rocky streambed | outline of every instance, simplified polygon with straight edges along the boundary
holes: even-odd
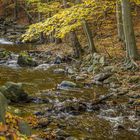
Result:
[[[122,89],[119,82],[114,78],[112,71],[116,70],[112,67],[104,67],[105,71],[102,71],[94,76],[91,81],[86,79],[90,79],[87,72],[95,71],[99,71],[99,69],[104,62],[104,58],[94,56],[96,60],[100,60],[100,66],[97,67],[97,63],[89,67],[84,63],[82,68],[78,69],[78,61],[75,62],[75,68],[72,64],[71,60],[68,59],[59,55],[55,56],[50,52],[43,52],[33,51],[33,47],[17,46],[10,46],[0,45],[0,81],[1,91],[6,95],[10,93],[11,96],[7,96],[9,100],[9,111],[23,117],[32,115],[33,114],[38,118],[39,122],[37,126],[32,130],[35,134],[41,131],[45,133],[56,133],[56,140],[100,140],[104,139],[131,140],[138,140],[140,137],[140,121],[137,102],[131,98],[132,100],[128,97],[128,89],[118,90]]]

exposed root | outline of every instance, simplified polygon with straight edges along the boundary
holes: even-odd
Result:
[[[131,70],[135,71],[139,70],[138,64],[132,59],[128,59],[126,60],[125,61],[125,62],[124,66],[126,70]]]

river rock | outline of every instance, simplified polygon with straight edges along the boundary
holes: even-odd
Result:
[[[75,88],[77,86],[76,83],[69,81],[63,81],[59,84],[61,85],[58,85],[58,89],[62,89],[71,88]]]
[[[87,71],[90,73],[91,72],[93,72],[94,66],[92,64],[88,69]]]
[[[65,70],[63,69],[55,69],[54,72],[56,74],[64,74],[65,72]]]
[[[0,49],[0,59],[8,59],[10,56],[10,52],[9,52],[4,49]]]
[[[28,95],[23,88],[21,83],[19,83],[7,82],[4,87],[3,85],[0,89],[1,93],[9,100],[12,102],[26,102],[28,99]]]
[[[39,119],[39,120],[37,128],[47,128],[48,124],[49,126],[50,121],[46,118],[43,118]]]
[[[116,72],[117,70],[118,69],[114,66],[105,66],[104,68],[104,72]]]
[[[93,59],[99,61],[101,57],[101,55],[97,53],[94,53],[93,55]]]
[[[36,68],[35,66],[35,70],[47,70],[51,67],[55,65],[53,64],[42,64],[38,65]]]
[[[64,130],[58,129],[56,135],[57,133],[57,138],[55,139],[60,140],[65,140],[67,136],[68,138],[70,135],[66,132]]]
[[[101,73],[96,75],[95,74],[94,81],[98,81],[102,82],[107,79],[113,74],[110,73]]]
[[[131,83],[140,83],[140,76],[138,75],[139,76],[136,75],[134,76],[132,76],[130,77],[128,82]]]
[[[119,82],[118,78],[116,76],[112,76],[110,77],[106,79],[105,79],[103,83],[105,84],[109,84],[114,83],[118,84]]]
[[[36,67],[38,65],[36,61],[34,60],[32,60],[34,59],[25,53],[21,53],[18,58],[18,61],[17,62],[19,66],[24,67]]]
[[[71,74],[75,74],[75,72],[72,68],[68,67],[67,69],[67,73],[73,75]]]
[[[5,117],[7,105],[7,101],[4,95],[0,92],[0,122],[6,123],[5,122]]]
[[[114,129],[119,131],[124,130],[125,130],[125,128],[123,124],[116,124],[114,127]]]
[[[76,81],[81,81],[85,80],[85,77],[83,76],[76,76]]]
[[[78,103],[69,102],[65,104],[63,105],[65,106],[60,107],[59,111],[66,112],[64,113],[69,113],[75,115],[77,115],[81,113],[81,112],[85,112],[87,108],[86,104],[84,103],[76,102]]]
[[[106,62],[105,59],[104,55],[103,57],[102,55],[99,60],[99,63],[104,66]]]
[[[54,64],[58,64],[62,63],[62,56],[58,55],[58,57],[57,55],[54,61]]]

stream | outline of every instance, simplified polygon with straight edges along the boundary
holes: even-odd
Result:
[[[14,104],[10,107],[17,107],[20,111],[20,115],[23,116],[34,114],[38,117],[47,119],[49,123],[36,129],[34,133],[37,133],[37,131],[43,130],[44,132],[53,131],[58,135],[57,139],[78,140],[133,140],[139,140],[140,136],[137,130],[140,123],[139,118],[135,117],[135,112],[128,111],[124,105],[125,99],[119,99],[120,106],[114,106],[111,104],[107,104],[93,105],[93,101],[100,96],[105,95],[109,92],[107,89],[101,86],[96,86],[88,87],[78,82],[79,88],[67,90],[57,88],[60,83],[65,80],[73,81],[64,74],[57,74],[53,72],[57,68],[64,68],[66,64],[58,65],[54,65],[45,70],[44,69],[30,68],[23,68],[19,67],[16,63],[16,59],[19,52],[25,50],[32,50],[34,49],[32,45],[24,45],[18,46],[4,40],[0,38],[0,47],[13,52],[13,57],[8,63],[0,63],[0,86],[3,86],[5,83],[10,81],[18,83],[20,82],[24,84],[25,90],[33,96],[38,97],[37,99],[30,103],[18,104]]]

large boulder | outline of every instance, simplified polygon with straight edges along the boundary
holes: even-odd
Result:
[[[0,92],[0,122],[6,123],[5,122],[5,117],[7,105],[7,101],[4,95]]]
[[[17,83],[9,82],[4,85],[6,86],[2,86],[0,89],[0,92],[9,100],[12,102],[24,102],[28,101],[28,95],[23,88],[22,83]]]
[[[21,53],[18,58],[18,61],[17,62],[19,66],[24,67],[36,67],[38,65],[36,61],[26,53]]]

